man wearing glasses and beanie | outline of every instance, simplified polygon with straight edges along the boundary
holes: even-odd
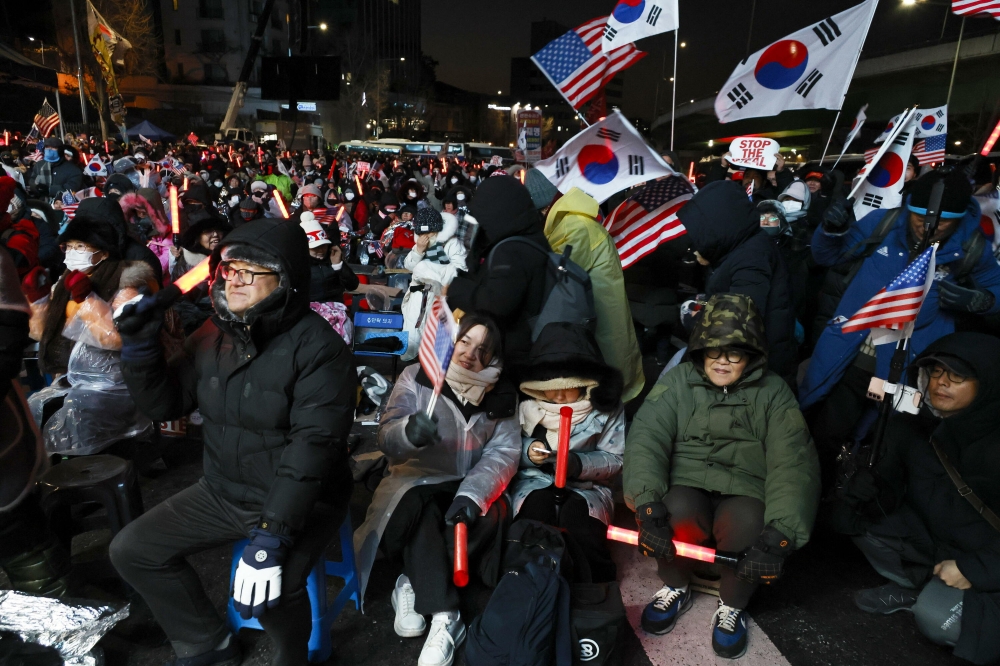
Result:
[[[174,420],[198,408],[204,419],[204,476],[198,482],[145,513],[115,536],[110,549],[112,561],[122,577],[142,595],[173,645],[177,666],[240,663],[240,646],[213,605],[186,556],[245,538],[251,539],[239,562],[231,592],[243,617],[256,617],[275,645],[271,664],[305,664],[311,625],[310,603],[305,589],[306,577],[345,517],[352,487],[346,443],[355,407],[355,361],[343,340],[322,317],[309,310],[308,293],[310,275],[307,237],[299,226],[279,221],[256,220],[237,228],[213,251],[211,295],[215,314],[187,339],[183,356],[167,360],[157,338],[168,299],[148,297],[125,308],[116,321],[123,340],[122,361],[126,383],[140,410],[156,422]]]

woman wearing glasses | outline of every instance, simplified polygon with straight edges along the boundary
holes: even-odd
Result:
[[[818,458],[794,396],[786,383],[768,368],[763,322],[750,297],[734,294],[713,295],[695,325],[689,341],[687,360],[668,372],[655,385],[635,417],[624,448],[624,494],[627,505],[635,511],[640,532],[639,549],[643,555],[656,558],[663,585],[643,611],[642,628],[652,634],[667,634],[693,602],[689,582],[693,561],[677,557],[672,540],[701,545],[712,545],[720,550],[745,553],[736,571],[722,569],[719,606],[714,619],[712,642],[716,655],[738,659],[747,648],[747,619],[744,610],[758,584],[769,584],[781,576],[785,557],[808,542],[816,514],[820,491]]]

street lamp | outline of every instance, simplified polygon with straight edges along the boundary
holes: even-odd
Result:
[[[44,53],[44,40],[39,39],[41,58],[41,64],[43,65],[45,64]],[[31,42],[37,41],[34,37],[29,36],[28,39]]]
[[[375,129],[376,139],[379,139],[380,130],[381,84],[381,73],[378,65],[383,62],[388,62],[395,61],[398,59],[394,58],[384,58],[376,60],[377,66],[377,90],[376,113],[376,124]],[[398,62],[405,62],[405,57],[399,57]]]

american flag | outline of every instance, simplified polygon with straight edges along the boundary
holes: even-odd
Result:
[[[34,118],[34,124],[43,138],[48,137],[59,124],[60,119],[56,110],[51,106],[46,98],[43,102],[42,106],[36,114]]]
[[[578,109],[592,97],[619,72],[626,69],[646,55],[630,43],[606,54],[602,52],[601,42],[608,17],[604,16],[589,21],[551,42],[530,58],[574,108]]]
[[[689,181],[681,176],[673,176],[644,185],[614,210],[604,224],[614,241],[621,259],[622,268],[627,268],[656,249],[659,244],[685,234],[686,230],[677,217],[678,210],[694,195],[694,190]]]
[[[846,333],[875,328],[899,330],[906,324],[915,321],[934,277],[936,252],[936,245],[926,250],[886,287],[881,290],[866,303],[849,319],[842,325],[841,332]]]
[[[63,204],[62,209],[68,219],[72,220],[75,216],[79,203],[72,204]]]
[[[880,147],[876,146],[869,149],[864,153],[864,159],[865,163],[869,163],[874,157],[878,151]]]
[[[1000,0],[952,0],[952,11],[958,15],[970,15],[987,14],[991,16],[995,19],[1000,20]]]
[[[455,325],[452,313],[448,307],[443,296],[434,296],[434,300],[423,328],[418,354],[419,361],[423,370],[435,388],[435,392],[439,392],[450,364],[454,348]]]
[[[337,206],[332,208],[318,209],[313,211],[316,221],[322,224],[337,224],[339,228],[340,222],[346,219],[347,215],[345,209],[341,206]]]
[[[29,161],[34,162],[43,159],[43,155],[42,151],[41,151],[36,148],[34,152],[30,154],[26,155],[22,158],[25,161]]]
[[[918,162],[922,166],[938,162],[943,162],[945,158],[946,142],[947,135],[941,133],[941,135],[919,140],[914,145],[912,155],[917,158]]]

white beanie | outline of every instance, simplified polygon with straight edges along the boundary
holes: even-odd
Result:
[[[308,211],[300,213],[300,226],[306,234],[309,242],[309,248],[312,249],[327,244],[332,244],[322,226],[317,222],[314,214]]]

